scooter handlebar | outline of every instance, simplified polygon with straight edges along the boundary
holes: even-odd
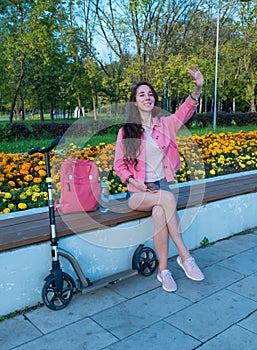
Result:
[[[63,144],[65,141],[64,137],[63,136],[59,136],[54,140],[53,140],[50,146],[42,149],[40,148],[34,148],[29,151],[28,154],[31,155],[35,153],[44,153],[49,152],[59,144]]]
[[[50,150],[54,148],[59,144],[63,144],[65,141],[64,137],[63,136],[59,136],[54,140],[53,140],[50,146],[49,145]]]
[[[28,152],[29,155],[31,155],[35,153],[39,153],[37,152],[41,153],[42,151],[42,149],[40,148],[34,148],[29,151]]]

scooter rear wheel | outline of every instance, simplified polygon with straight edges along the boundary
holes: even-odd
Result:
[[[158,261],[155,253],[154,250],[148,247],[143,247],[143,245],[140,245],[134,254],[133,259],[133,266],[137,269],[139,273],[145,276],[149,276],[153,274],[156,269],[158,265]]]
[[[75,285],[74,281],[71,276],[66,273],[62,272],[62,277],[63,281],[62,286],[62,290],[58,290],[56,286],[56,283],[54,275],[52,274],[48,276],[42,290],[42,298],[44,303],[49,309],[54,310],[59,310],[64,308],[68,305],[72,298],[73,294],[73,290]]]

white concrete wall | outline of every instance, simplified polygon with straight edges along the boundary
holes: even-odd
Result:
[[[100,230],[96,230],[63,238],[59,242],[60,247],[71,252],[77,259],[86,275],[93,281],[131,268],[132,257],[135,250],[140,243],[145,243],[146,246],[152,247],[153,222],[151,217],[118,225],[114,227]],[[42,302],[41,295],[42,287],[51,267],[50,243],[43,243],[4,252],[0,254],[0,315],[5,315],[13,311],[36,305],[38,302]],[[179,216],[181,220],[184,240],[189,250],[199,247],[204,235],[212,242],[246,230],[257,226],[256,204],[257,200],[257,192],[245,195],[237,196],[203,205],[197,208],[189,208],[179,211]],[[75,276],[71,268],[62,257],[62,266],[65,271]],[[175,256],[177,252],[172,242],[170,242],[169,256]]]

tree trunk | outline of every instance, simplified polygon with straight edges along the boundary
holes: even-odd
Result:
[[[202,98],[200,98],[199,107],[199,113],[202,113],[203,109],[203,102]]]
[[[237,99],[233,98],[233,102],[232,111],[235,112],[236,108],[236,100]]]
[[[14,115],[14,111],[17,98],[17,93],[14,94],[16,95],[14,95],[11,107],[10,114],[9,122],[12,123],[13,121]]]
[[[83,113],[81,100],[79,96],[77,99],[78,103],[78,116],[76,117],[80,118],[83,118],[84,117]]]
[[[248,85],[248,91],[250,99],[250,111],[252,112],[256,112],[255,97],[255,92],[256,84],[250,84],[252,85]]]
[[[16,86],[11,107],[10,116],[10,123],[14,122],[13,121],[14,115],[14,111],[18,95],[18,93],[20,89],[23,79],[25,75],[24,65],[24,61],[22,61],[21,64],[21,71],[19,79]]]
[[[24,96],[22,93],[21,102],[21,108],[22,120],[24,121],[26,118],[25,105]]]
[[[43,106],[42,102],[39,103],[40,113],[40,121],[43,122],[44,122],[44,113]]]
[[[50,115],[50,119],[53,120],[54,120],[54,107],[51,103]]]
[[[97,111],[96,104],[96,100],[95,96],[92,96],[93,109],[94,119],[95,120],[97,120]]]

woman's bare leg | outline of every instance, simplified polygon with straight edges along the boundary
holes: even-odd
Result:
[[[156,193],[142,192],[133,194],[128,203],[130,208],[134,210],[139,210],[148,211],[152,210],[155,206],[159,206],[163,209],[165,216],[165,226],[159,224],[158,220],[154,220],[155,227],[154,232],[155,236],[156,234],[161,233],[159,237],[162,237],[162,244],[164,243],[165,229],[170,235],[175,245],[182,260],[184,260],[191,256],[183,241],[182,236],[180,229],[179,221],[176,209],[176,200],[174,196],[171,192],[165,191],[160,191]]]
[[[166,219],[164,211],[162,207],[158,205],[157,205],[153,207],[152,212],[152,216],[154,223],[154,235],[153,239],[155,248],[158,256],[159,262],[159,270],[162,271],[168,268],[167,264],[168,258],[169,236],[168,230],[166,224]]]

